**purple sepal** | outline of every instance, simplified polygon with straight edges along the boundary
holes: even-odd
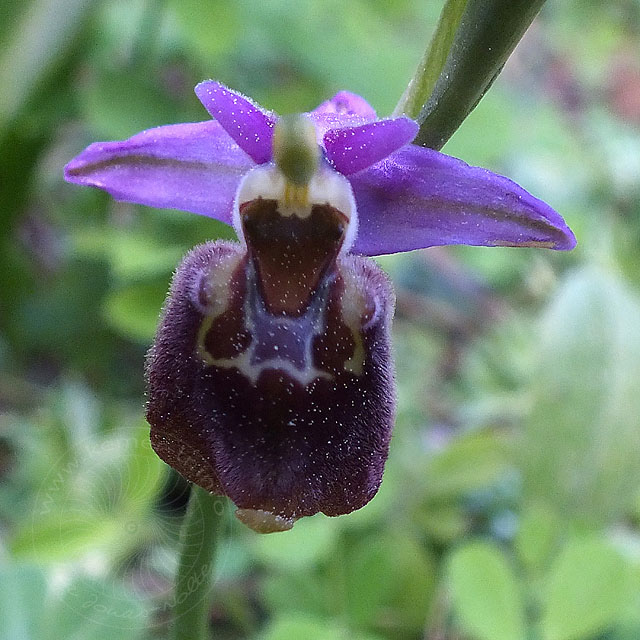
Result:
[[[65,166],[65,179],[70,182],[104,189],[117,200],[164,208],[174,208],[205,215],[230,224],[234,198],[240,179],[254,164],[233,142],[218,123],[211,121],[206,122],[168,125],[143,131],[124,141],[93,143]]]
[[[469,166],[462,161],[430,149],[408,145],[381,162],[350,177],[359,215],[359,232],[352,251],[365,255],[380,255],[439,245],[458,244],[496,246],[528,246],[567,250],[572,249],[576,243],[574,235],[557,212],[509,179],[481,168]]]
[[[319,512],[337,516],[360,508],[374,496],[380,484],[394,419],[395,403],[389,333],[394,296],[387,278],[371,260],[351,255],[338,261],[339,279],[332,281],[327,310],[327,325],[314,343],[314,366],[335,375],[323,374],[304,386],[278,367],[265,369],[254,382],[227,361],[234,350],[245,348],[237,343],[236,327],[241,320],[244,296],[242,271],[246,262],[241,246],[217,241],[193,249],[177,270],[153,347],[147,358],[148,405],[146,414],[152,427],[151,438],[155,451],[186,478],[212,492],[229,496],[240,509],[264,512],[287,521]],[[215,287],[225,281],[230,267],[234,272],[225,314],[217,316],[218,328],[208,348],[219,350],[220,365],[204,362],[197,349],[206,317],[201,306],[208,293],[197,292],[203,281]],[[354,373],[344,364],[352,345],[340,317],[345,282],[350,286],[349,300],[362,295],[370,312],[359,330],[360,346],[361,369]],[[214,275],[219,269],[225,274],[218,284]]]
[[[325,145],[327,158],[339,172],[349,176],[359,214],[359,231],[352,251],[370,256],[448,244],[500,246],[531,246],[566,250],[575,247],[575,236],[554,210],[508,179],[429,149],[406,144],[414,137],[416,124],[407,119],[378,121],[371,106],[356,94],[341,92],[308,114],[315,124],[319,144]],[[241,177],[257,163],[269,162],[276,115],[264,110],[252,101],[214,81],[199,84],[195,91],[217,121],[172,125],[144,131],[123,142],[94,143],[67,165],[64,175],[68,181],[104,189],[119,200],[200,213],[231,224],[234,195]]]
[[[324,136],[324,142],[327,158],[337,171],[345,175],[350,175],[373,165],[409,143],[414,139],[419,129],[418,125],[413,121],[404,117],[399,118],[375,121],[360,126],[331,129]]]
[[[218,121],[227,133],[243,151],[249,155],[256,164],[262,164],[269,161],[272,156],[272,146],[273,128],[277,119],[276,115],[265,110],[259,105],[240,93],[234,91],[215,81],[209,80],[198,84],[195,88],[195,92],[203,105],[214,119]]]

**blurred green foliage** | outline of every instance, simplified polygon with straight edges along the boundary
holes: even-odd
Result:
[[[335,520],[319,516],[298,522],[292,531],[260,538],[227,516],[219,549],[211,620],[216,638],[339,640],[638,640],[640,631],[640,6],[638,0],[550,0],[490,91],[444,151],[510,176],[563,213],[581,242],[571,255],[527,249],[437,249],[381,259],[399,290],[395,338],[400,412],[380,495],[361,511]],[[206,218],[112,202],[103,194],[62,183],[62,165],[93,140],[124,137],[158,124],[207,119],[191,89],[200,79],[218,78],[280,113],[309,109],[341,88],[364,94],[382,115],[392,111],[434,30],[441,3],[412,0],[193,1],[189,0],[3,0],[0,23],[0,587],[0,640],[166,638],[178,530],[188,489],[152,454],[143,420],[143,362],[174,266],[191,245],[232,234],[229,229]]]

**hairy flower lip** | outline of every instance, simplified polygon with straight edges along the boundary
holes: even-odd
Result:
[[[411,144],[418,126],[407,118],[378,119],[370,105],[359,96],[343,91],[307,114],[314,124],[327,163],[350,181],[359,215],[359,230],[350,251],[364,255],[377,255],[447,244],[463,244],[493,246],[530,246],[569,250],[577,244],[574,235],[557,212],[507,178],[430,149]],[[260,107],[257,103],[213,80],[198,84],[196,93],[215,120],[158,127],[142,132],[123,142],[94,143],[65,167],[65,178],[70,182],[92,186],[108,191],[117,199],[156,207],[180,209],[212,217],[231,225],[233,204],[241,178],[253,167],[272,161],[272,138],[277,115]]]
[[[320,512],[333,516],[351,512],[365,505],[376,493],[381,481],[395,415],[394,374],[389,332],[395,297],[387,276],[372,260],[348,254],[337,261],[347,289],[329,291],[329,310],[323,312],[331,325],[317,327],[322,340],[332,340],[339,326],[339,305],[358,303],[353,287],[370,297],[367,317],[362,327],[362,355],[365,359],[362,371],[356,373],[340,364],[345,355],[340,346],[329,354],[320,343],[314,346],[321,359],[312,364],[323,369],[323,374],[309,382],[290,385],[284,371],[270,367],[252,380],[234,366],[213,367],[193,356],[206,310],[197,289],[206,274],[223,273],[225,264],[236,265],[234,258],[244,254],[241,245],[218,241],[195,247],[185,258],[176,273],[155,340],[147,358],[146,373],[148,388],[147,418],[152,426],[151,439],[155,452],[185,477],[211,492],[226,495],[239,507],[241,520],[259,532],[281,530],[297,519]],[[235,288],[231,294],[241,300],[244,292]],[[295,318],[285,318],[295,331]]]

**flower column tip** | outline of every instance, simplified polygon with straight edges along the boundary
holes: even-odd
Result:
[[[302,187],[308,184],[317,171],[320,157],[320,149],[317,143],[315,126],[309,118],[301,114],[295,114],[281,117],[275,125],[273,137],[273,157],[278,167],[287,180],[297,186]]]

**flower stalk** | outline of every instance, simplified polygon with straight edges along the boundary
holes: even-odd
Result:
[[[433,36],[414,74],[394,111],[395,116],[405,115],[417,121],[424,106],[427,102],[440,75],[445,64],[466,5],[468,0],[447,0],[442,10]]]
[[[395,110],[396,115],[407,114],[421,126],[413,144],[440,150],[479,102],[502,69],[508,58],[543,5],[545,0],[448,0],[444,7],[436,33],[409,86]]]
[[[208,625],[211,602],[212,579],[219,532],[224,511],[223,498],[212,495],[197,485],[193,485],[181,532],[179,564],[175,584],[171,640],[207,640],[210,636],[208,632]]]

